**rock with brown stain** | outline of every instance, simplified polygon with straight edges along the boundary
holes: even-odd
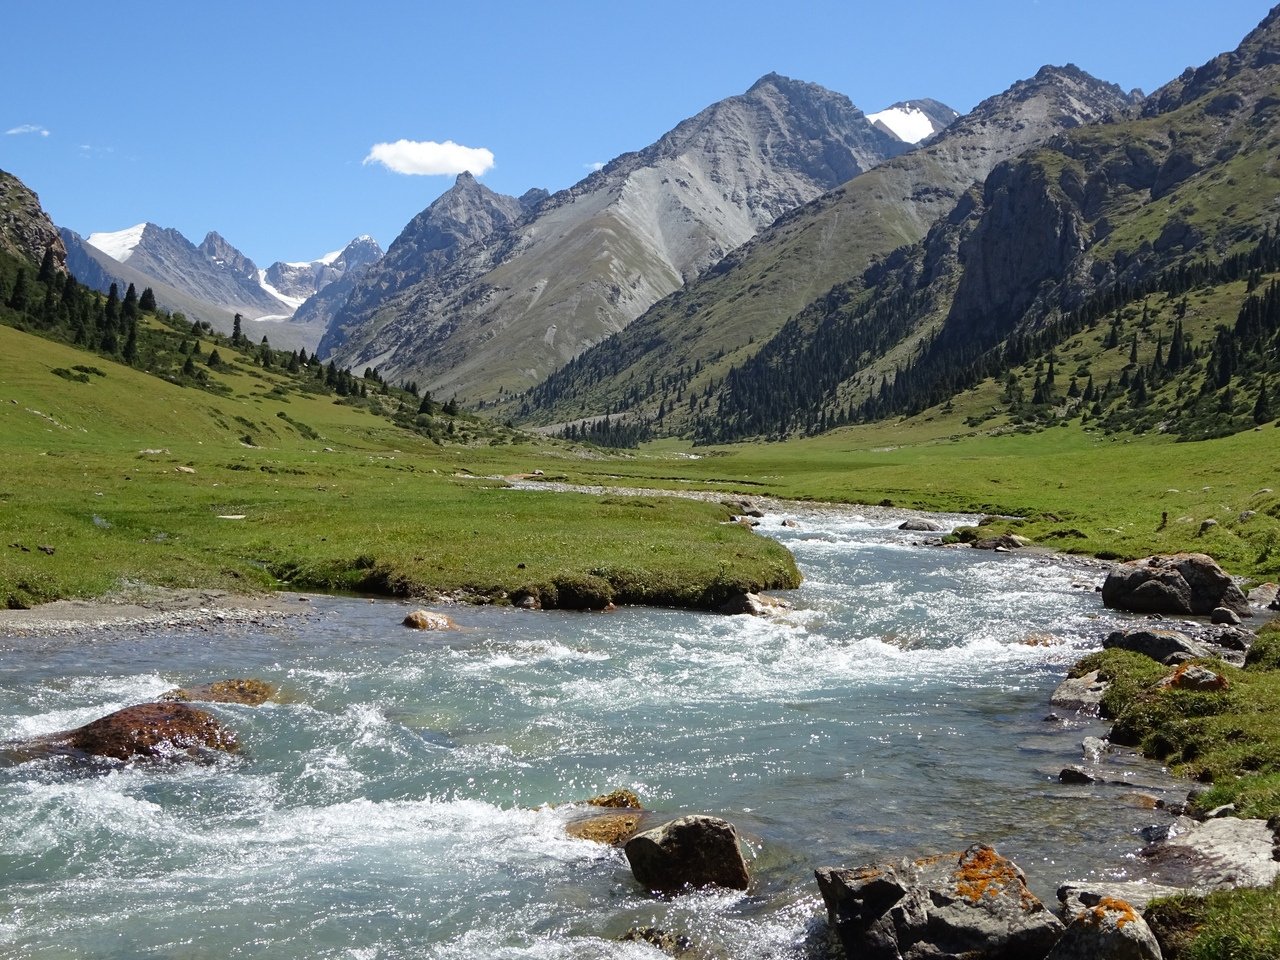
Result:
[[[1162,954],[1153,932],[1138,911],[1125,900],[1105,896],[1096,899],[1072,918],[1064,934],[1044,960],[1161,960]]]
[[[446,615],[425,610],[417,610],[407,614],[402,622],[404,626],[419,630],[451,630],[457,628],[455,623]]]
[[[177,701],[130,706],[74,729],[46,735],[25,745],[29,756],[56,754],[127,761],[136,758],[172,760],[201,759],[213,752],[235,753],[239,746],[234,732],[224,727],[216,717],[205,711]]]

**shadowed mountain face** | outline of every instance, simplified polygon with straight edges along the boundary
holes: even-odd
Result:
[[[692,282],[657,304],[620,334],[587,352],[509,408],[520,417],[543,423],[635,409],[651,417],[661,401],[669,408],[676,393],[704,393],[712,380],[722,378],[726,369],[751,357],[791,318],[834,287],[859,277],[873,259],[924,237],[931,224],[949,214],[966,190],[986,177],[996,165],[1068,130],[1120,116],[1136,107],[1135,98],[1069,65],[1043,68],[1035,75],[986,100],[921,147],[882,164],[788,214]],[[691,413],[682,407],[671,413],[667,428],[678,433]],[[662,389],[662,382],[676,374],[670,391]]]
[[[573,187],[549,197],[502,198],[466,177],[409,225],[378,268],[359,283],[327,334],[323,347],[343,366],[375,366],[394,379],[414,379],[435,391],[475,399],[533,385],[593,343],[622,328],[653,303],[705,269],[786,212],[911,147],[872,123],[846,97],[771,73],[743,94],[717,103],[682,123],[646,149],[621,156]]]
[[[1247,303],[1250,285],[1280,264],[1275,229],[1280,213],[1280,7],[1237,47],[1160,89],[1126,117],[1070,129],[996,167],[931,227],[926,237],[831,290],[790,319],[765,346],[730,373],[697,430],[702,439],[717,440],[820,429],[834,419],[874,419],[926,410],[989,378],[1010,384],[1008,404],[1028,364],[1049,365],[1058,346],[1071,341],[1071,370],[1092,383],[1091,364],[1117,365],[1115,332],[1127,322],[1123,377],[1102,387],[1090,415],[1198,436],[1218,428],[1205,422],[1244,423],[1241,396],[1263,397],[1268,379],[1280,373],[1273,344],[1266,341],[1263,305]],[[1035,417],[1073,409],[1042,380],[1028,392]],[[1158,402],[1146,389],[1175,381]],[[1166,363],[1174,349],[1197,364]],[[1106,319],[1113,336],[1093,330]]]

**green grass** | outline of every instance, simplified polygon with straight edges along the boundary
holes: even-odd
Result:
[[[1165,960],[1273,960],[1280,955],[1280,880],[1267,888],[1220,891],[1201,897],[1187,895],[1154,902],[1145,910],[1145,917],[1159,940]]]
[[[226,395],[178,386],[97,357],[93,362],[106,374],[78,383],[53,374],[84,362],[84,353],[0,326],[0,435],[5,436],[5,469],[0,485],[0,601],[17,607],[57,598],[101,595],[127,579],[172,586],[356,590],[401,595],[459,594],[489,601],[528,585],[553,584],[567,577],[601,576],[619,601],[707,607],[733,590],[793,586],[799,581],[793,559],[777,543],[725,522],[728,509],[701,502],[526,493],[509,490],[500,476],[547,468],[567,451],[550,444],[512,442],[461,421],[456,437],[470,436],[472,443],[441,444],[397,426],[361,406],[335,402],[332,396],[283,389],[289,378],[246,366],[230,348],[218,345],[224,357],[239,361],[214,374]]]

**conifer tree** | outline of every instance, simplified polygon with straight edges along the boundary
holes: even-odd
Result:
[[[26,272],[24,268],[19,268],[15,279],[14,286],[7,301],[8,308],[21,312],[24,311],[27,305],[28,293]]]
[[[155,297],[151,287],[146,287],[139,298],[139,307],[142,311],[154,313],[157,309],[157,305]]]
[[[1253,411],[1253,418],[1255,423],[1260,425],[1270,421],[1273,417],[1270,399],[1268,395],[1265,379],[1260,385],[1258,394]]]
[[[242,330],[242,314],[236,313],[233,319],[233,323],[232,344],[237,347],[241,345],[244,337]]]

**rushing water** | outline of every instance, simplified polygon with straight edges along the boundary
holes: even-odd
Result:
[[[279,684],[284,701],[260,707],[211,706],[241,737],[241,756],[172,770],[139,765],[86,773],[49,760],[0,767],[0,956],[41,958],[585,958],[662,956],[652,946],[616,942],[631,926],[661,926],[733,958],[810,957],[824,921],[812,868],[951,849],[982,839],[1019,861],[1042,897],[1063,880],[1131,872],[1139,828],[1161,816],[1132,802],[1131,788],[1061,786],[1055,774],[1078,759],[1086,723],[1046,722],[1049,694],[1082,650],[1096,646],[1110,625],[1092,588],[1097,572],[1049,558],[914,546],[888,517],[805,508],[793,529],[771,516],[762,529],[793,549],[806,577],[790,612],[776,621],[638,608],[595,614],[453,609],[459,632],[423,634],[400,627],[404,605],[339,598],[316,599],[314,616],[280,625],[0,638],[0,742],[65,729],[185,683],[254,675]],[[663,816],[702,811],[730,818],[748,840],[755,880],[750,893],[701,892],[669,900],[651,898],[633,882],[621,851],[565,836],[573,801],[628,786]],[[1162,787],[1158,772],[1137,763],[1121,771]]]

